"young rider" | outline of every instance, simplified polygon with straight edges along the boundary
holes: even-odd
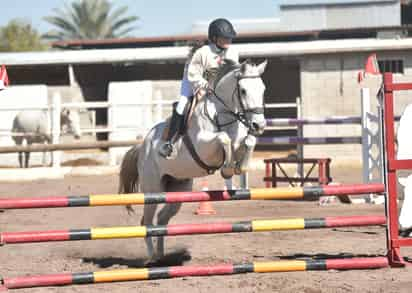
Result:
[[[181,86],[181,95],[177,106],[173,112],[167,137],[165,142],[160,148],[159,152],[164,158],[169,158],[173,151],[173,144],[180,136],[185,119],[184,114],[184,110],[191,96],[202,97],[206,94],[208,87],[208,82],[207,78],[208,74],[216,70],[226,58],[237,63],[239,62],[238,52],[231,47],[232,39],[236,37],[236,32],[232,24],[226,19],[220,18],[210,22],[208,30],[208,37],[209,43],[196,50],[193,55],[189,59],[185,67],[184,73]]]

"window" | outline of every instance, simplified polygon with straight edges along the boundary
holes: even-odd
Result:
[[[389,72],[394,73],[399,73],[403,74],[404,72],[404,67],[403,60],[379,60],[378,63],[379,69],[381,73]]]

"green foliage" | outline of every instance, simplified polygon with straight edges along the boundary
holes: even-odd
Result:
[[[31,24],[23,20],[15,19],[9,22],[6,26],[0,28],[0,52],[11,52],[34,51],[40,51],[48,48],[41,42],[41,38],[37,31],[33,28]]]
[[[55,15],[43,18],[57,29],[48,33],[44,37],[51,39],[58,40],[89,39],[95,39],[116,38],[125,36],[135,28],[130,25],[139,19],[137,16],[124,16],[129,7],[125,6],[116,8],[107,0],[77,0],[65,5],[63,9],[53,9]]]

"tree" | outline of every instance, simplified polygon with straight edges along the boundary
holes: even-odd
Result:
[[[116,38],[125,36],[136,27],[129,26],[140,18],[136,16],[124,16],[128,9],[128,6],[122,6],[115,9],[109,0],[77,0],[70,3],[71,5],[65,4],[64,9],[54,9],[55,15],[44,17],[45,20],[56,27],[57,31],[52,31],[43,36],[46,38],[57,40],[84,39],[95,39]]]
[[[41,38],[37,31],[33,28],[31,24],[23,20],[17,19],[13,19],[5,26],[0,28],[0,52],[6,52],[37,51],[45,50],[48,47],[41,42]]]

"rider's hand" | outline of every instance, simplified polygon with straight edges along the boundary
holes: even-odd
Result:
[[[197,91],[196,96],[198,99],[203,97],[206,93],[206,89],[202,88],[201,88]]]
[[[210,96],[214,95],[214,92],[212,88],[208,87],[207,86],[206,93],[209,97]]]

